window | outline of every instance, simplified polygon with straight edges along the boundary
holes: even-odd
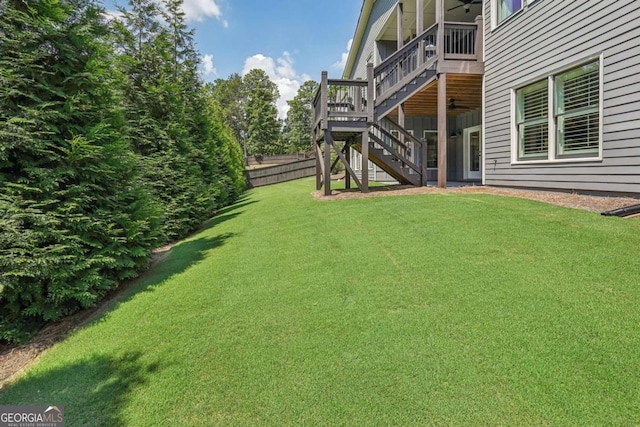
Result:
[[[595,62],[578,67],[558,76],[556,80],[556,107],[555,114],[557,122],[557,156],[574,155],[590,155],[599,151],[600,121],[599,107],[600,103],[600,81],[599,64]]]
[[[427,150],[427,169],[437,169],[438,165],[437,142],[437,131],[424,130],[424,141],[426,142]]]
[[[550,76],[544,79],[515,90],[516,107],[514,124],[517,147],[517,160],[522,161],[547,160],[560,160],[599,157],[601,150],[600,142],[601,132],[601,83],[600,74],[601,60],[596,60]]]
[[[523,8],[523,4],[525,0],[497,0],[497,24],[499,24],[512,15],[516,12]]]
[[[519,158],[543,157],[546,158],[548,154],[548,133],[549,128],[548,117],[548,85],[547,80],[545,80],[517,90],[517,125],[519,152]]]

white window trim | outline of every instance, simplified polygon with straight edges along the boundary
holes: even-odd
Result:
[[[538,0],[522,0],[523,2],[522,8],[517,11],[513,13],[502,21],[498,23],[498,2],[501,0],[491,0],[491,29],[492,31],[503,25],[514,17],[518,15],[528,8],[528,6]]]
[[[549,80],[548,86],[549,94],[549,107],[548,111],[549,119],[549,124],[548,155],[547,159],[524,160],[519,158],[519,143],[517,121],[517,90],[522,87],[529,85],[541,80],[541,76],[518,84],[510,89],[511,101],[511,165],[545,164],[580,163],[603,161],[603,131],[604,109],[604,53],[599,54],[579,61],[575,61],[565,65],[545,74]],[[557,158],[557,128],[554,115],[555,111],[555,85],[554,78],[555,76],[578,66],[595,61],[599,60],[599,146],[597,155],[586,157],[564,158]]]

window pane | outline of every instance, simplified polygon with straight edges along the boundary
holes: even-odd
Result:
[[[542,156],[546,156],[548,152],[548,122],[546,122],[528,125],[523,124],[520,129],[520,153],[521,157]]]
[[[520,109],[519,122],[534,120],[548,117],[548,95],[547,82],[543,81],[519,90],[518,92]]]
[[[425,132],[425,136],[427,149],[427,168],[431,168],[436,169],[438,166],[437,141],[437,132]]]
[[[514,13],[521,9],[522,7],[523,0],[498,0],[498,23],[502,22],[502,21],[510,16]]]
[[[597,63],[592,63],[570,71],[561,75],[557,79],[558,103],[558,113],[562,113],[581,108],[599,106],[599,71]]]
[[[597,153],[599,148],[600,126],[599,110],[600,106],[600,83],[599,62],[594,62],[571,70],[558,76],[556,80],[556,89],[557,103],[556,112],[558,127],[558,155],[576,155]]]
[[[571,117],[563,117],[559,124],[559,154],[567,154],[590,153],[597,152],[599,147],[599,114],[597,111],[587,114],[583,114]]]
[[[517,115],[519,156],[523,158],[540,157],[546,157],[548,153],[549,128],[548,123],[549,101],[548,80],[541,81],[520,89],[517,92]]]

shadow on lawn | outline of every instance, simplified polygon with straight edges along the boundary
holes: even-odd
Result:
[[[160,284],[171,277],[185,271],[190,267],[205,259],[206,253],[222,246],[226,241],[235,236],[235,233],[226,233],[211,237],[203,237],[179,243],[167,250],[158,254],[158,258],[149,270],[134,280],[134,284],[116,298],[118,304],[126,301],[139,292],[153,290],[155,286]],[[214,217],[205,222],[201,228],[194,234],[201,233],[229,220],[233,219],[243,213],[233,211],[257,202],[249,199],[245,196],[234,204],[221,209]]]
[[[239,200],[233,204],[223,208],[216,212],[216,214],[211,220],[207,221],[207,225],[212,221],[221,216],[224,216],[240,208],[248,206],[258,202],[255,200],[250,200],[246,197],[239,199]]]
[[[118,357],[94,354],[91,358],[80,360],[74,363],[24,377],[13,384],[5,387],[0,395],[0,403],[14,405],[58,405],[64,407],[65,425],[73,426],[80,425],[103,426],[123,426],[127,425],[121,414],[122,409],[126,407],[131,393],[135,389],[146,384],[149,376],[158,371],[158,364],[147,364],[141,360],[142,354],[128,352]]]

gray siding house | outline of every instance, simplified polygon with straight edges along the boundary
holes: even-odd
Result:
[[[342,79],[328,79],[325,72],[315,102],[314,138],[317,152],[317,188],[330,193],[329,169],[332,150],[345,165],[348,186],[352,180],[364,191],[368,191],[368,180],[396,180],[404,184],[445,186],[452,181],[471,181],[489,185],[581,191],[640,193],[640,0],[364,0]]]
[[[489,185],[560,189],[567,190],[640,193],[640,2],[636,0],[601,1],[591,0],[521,0],[513,1],[491,0],[484,3],[485,29],[484,182]]]

